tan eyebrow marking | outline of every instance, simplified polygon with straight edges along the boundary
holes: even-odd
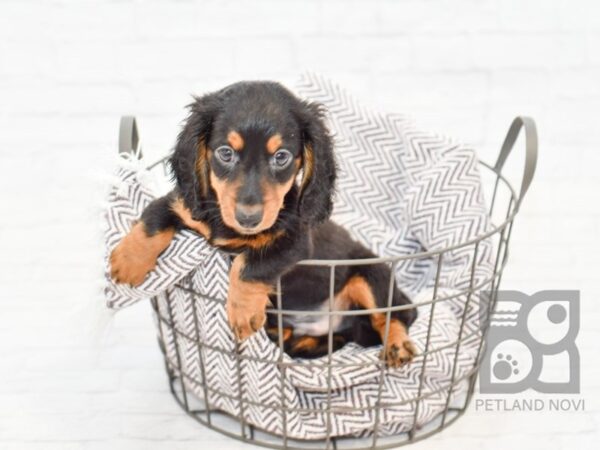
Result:
[[[267,141],[266,145],[267,151],[271,154],[275,153],[278,150],[282,143],[282,139],[281,135],[277,133],[269,138]]]
[[[230,131],[227,136],[228,143],[229,143],[232,148],[236,151],[240,151],[243,149],[244,145],[244,141],[241,135],[235,131]]]

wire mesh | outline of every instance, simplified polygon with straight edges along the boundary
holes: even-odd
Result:
[[[198,305],[202,302],[225,303],[225,299],[212,297],[194,289],[192,285],[181,281],[165,294],[167,302],[160,302],[157,296],[151,302],[157,319],[159,348],[163,354],[172,394],[184,411],[203,425],[236,439],[275,449],[301,449],[314,448],[339,449],[382,449],[395,447],[423,439],[442,430],[460,417],[468,406],[473,395],[479,367],[484,352],[490,317],[494,309],[503,271],[508,259],[508,247],[514,218],[533,174],[530,166],[530,180],[524,180],[519,197],[502,172],[502,165],[516,138],[514,122],[502,149],[498,163],[493,167],[480,161],[481,170],[493,176],[493,187],[489,205],[489,214],[492,219],[490,230],[475,239],[439,250],[401,256],[355,260],[305,260],[298,264],[323,267],[329,271],[329,298],[327,311],[301,311],[285,309],[281,289],[281,278],[276,282],[276,304],[266,312],[276,316],[278,357],[273,360],[241,353],[239,343],[231,350],[212,345],[202,339],[198,317]],[[384,349],[387,344],[392,312],[430,305],[431,309],[422,359],[417,396],[397,401],[382,401],[384,375],[386,368],[384,361],[357,363],[333,362],[333,321],[336,317],[379,313],[385,315]],[[295,315],[326,315],[329,322],[327,341],[326,410],[288,405],[285,390],[286,371],[298,362],[284,360],[284,317]],[[385,264],[391,268],[386,306],[367,310],[334,310],[336,268],[344,266],[370,265]],[[376,398],[372,405],[359,408],[336,406],[332,405],[333,386],[332,371],[337,368],[372,365],[379,373]],[[401,261],[433,257],[437,264],[431,300],[416,304],[393,306],[392,301],[396,268]],[[242,366],[250,362],[276,365],[280,374],[279,401],[271,404],[254,401],[244,389]],[[430,343],[436,306],[454,300],[465,302],[457,339],[432,349]],[[445,296],[439,292],[440,275],[447,253],[460,249],[472,252],[469,285]],[[205,350],[215,351],[235,360],[236,393],[226,392],[208,384],[204,355]],[[366,410],[375,412],[370,436],[362,438],[337,437],[332,435],[332,413],[358,413]],[[326,414],[326,437],[320,441],[306,441],[290,437],[288,427],[288,414],[299,413]],[[449,348],[455,349],[450,383],[424,393],[423,386],[430,356]],[[392,436],[381,436],[382,408],[400,407],[408,404],[414,405],[412,425],[408,432]],[[177,290],[188,295],[193,305],[194,324],[193,336],[178,327],[170,298]],[[255,406],[271,410],[281,415],[281,433],[277,434],[258,429],[247,421],[246,408]],[[441,414],[426,427],[419,427],[417,421],[422,402],[435,394],[445,395],[444,408]],[[477,258],[481,242],[487,239],[495,243],[492,275],[476,283]],[[486,300],[479,303],[486,308],[481,316],[482,324],[478,332],[465,332],[465,322],[473,296],[485,296]],[[461,347],[465,342],[479,337],[476,356],[469,370],[457,377],[457,365]],[[182,365],[182,349],[190,345],[198,355],[199,370],[194,375]],[[210,406],[211,395],[221,396],[238,404],[239,414],[234,415]],[[453,392],[463,381],[469,385],[462,401],[453,398]],[[165,158],[151,165],[149,169],[161,169],[167,174]],[[502,192],[508,200],[504,212],[497,195]],[[302,368],[323,367],[323,363],[312,363],[303,361]],[[496,224],[493,218],[499,215],[501,219]],[[201,388],[192,391],[192,386]]]

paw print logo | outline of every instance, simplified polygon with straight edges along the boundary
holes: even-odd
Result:
[[[485,307],[485,300],[490,298],[484,295],[481,310],[481,322],[483,329],[489,324],[487,351],[482,361],[480,376],[480,392],[485,393],[518,393],[530,388],[542,393],[579,393],[579,353],[574,341],[579,330],[579,291],[542,291],[530,296],[517,291],[499,291],[495,310],[490,314],[485,313],[491,309]],[[544,376],[544,362],[551,361],[552,357],[562,361],[566,361],[564,370],[569,375],[565,381],[544,381],[549,378]]]
[[[510,385],[518,383],[525,379],[532,368],[534,359],[528,347],[518,340],[512,339],[508,339],[500,342],[492,349],[490,349],[490,382],[496,385]]]
[[[498,379],[502,380],[506,380],[513,376],[519,374],[518,361],[511,356],[510,354],[504,355],[501,353],[496,354],[496,361],[492,368],[494,376]]]

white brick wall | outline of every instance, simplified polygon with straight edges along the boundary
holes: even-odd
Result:
[[[594,0],[416,0],[352,1],[332,0],[176,1],[0,1],[0,429],[0,449],[197,448],[201,447],[248,448],[200,427],[184,416],[169,397],[147,305],[139,305],[117,315],[106,338],[98,343],[86,339],[88,324],[74,308],[87,308],[97,296],[98,263],[97,226],[104,174],[115,151],[119,114],[134,113],[140,118],[147,154],[161,156],[171,147],[190,96],[244,78],[271,78],[290,83],[305,69],[321,72],[337,80],[373,106],[413,114],[423,125],[475,143],[484,159],[493,160],[511,118],[517,114],[530,114],[538,121],[541,149],[538,173],[513,233],[511,257],[503,287],[529,291],[553,288],[582,289],[582,328],[578,339],[582,364],[582,395],[586,400],[586,413],[485,413],[472,410],[446,432],[414,448],[535,449],[597,448],[600,416],[600,360],[597,356],[600,317],[598,244],[600,169],[600,6]],[[520,154],[514,161],[514,174],[520,169]]]

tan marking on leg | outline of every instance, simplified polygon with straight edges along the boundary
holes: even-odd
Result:
[[[382,350],[382,358],[386,360],[387,364],[392,367],[399,367],[406,363],[410,362],[417,353],[416,348],[410,338],[405,325],[397,319],[391,318],[390,320],[387,345],[386,349]],[[371,322],[373,326],[379,333],[383,343],[383,338],[385,334],[385,324],[386,320],[384,314],[373,314],[371,317]]]
[[[158,257],[168,246],[174,235],[174,229],[170,228],[159,232],[151,236],[148,236],[143,222],[138,222],[131,230],[121,241],[113,251],[110,257],[111,271],[111,277],[118,283],[126,283],[135,286],[140,285],[144,280],[146,276],[156,265],[156,261]]]
[[[386,360],[387,364],[392,367],[398,367],[412,359],[416,353],[416,348],[410,339],[405,325],[397,319],[391,317],[386,348],[382,350],[382,358]],[[354,276],[349,279],[340,292],[338,296],[363,309],[373,309],[377,307],[376,300],[368,283],[362,276]],[[382,341],[384,343],[386,319],[386,314],[382,313],[374,313],[370,315],[370,320],[373,327],[379,334]]]
[[[230,131],[227,136],[228,143],[229,143],[233,150],[237,151],[241,151],[243,149],[244,145],[244,141],[242,137],[238,132],[234,131]]]
[[[289,340],[292,336],[293,332],[292,328],[284,328],[283,331],[283,340],[285,341]]]
[[[282,139],[281,135],[278,133],[272,136],[267,140],[266,147],[268,153],[273,154],[279,149],[282,143]]]
[[[209,226],[205,222],[201,221],[197,221],[192,218],[191,212],[184,204],[182,199],[177,199],[171,206],[172,211],[181,219],[185,226],[195,231],[200,234],[206,239],[210,239],[211,235],[211,230]]]
[[[280,339],[279,338],[279,331],[278,327],[270,327],[266,329],[267,334],[269,335],[271,339],[276,340]],[[288,341],[292,336],[293,332],[293,331],[291,327],[285,327],[283,328],[282,329],[282,337],[284,342]]]
[[[229,278],[230,282],[227,301],[227,311],[229,323],[235,335],[238,339],[242,340],[250,336],[263,327],[266,319],[265,313],[265,309],[269,302],[269,295],[272,291],[272,287],[264,283],[256,281],[245,281],[241,279],[241,275],[246,263],[244,254],[241,254],[235,257],[230,271]]]
[[[292,352],[309,351],[313,350],[317,347],[319,343],[319,339],[316,337],[306,335],[308,336],[302,336],[296,339],[292,346]]]

